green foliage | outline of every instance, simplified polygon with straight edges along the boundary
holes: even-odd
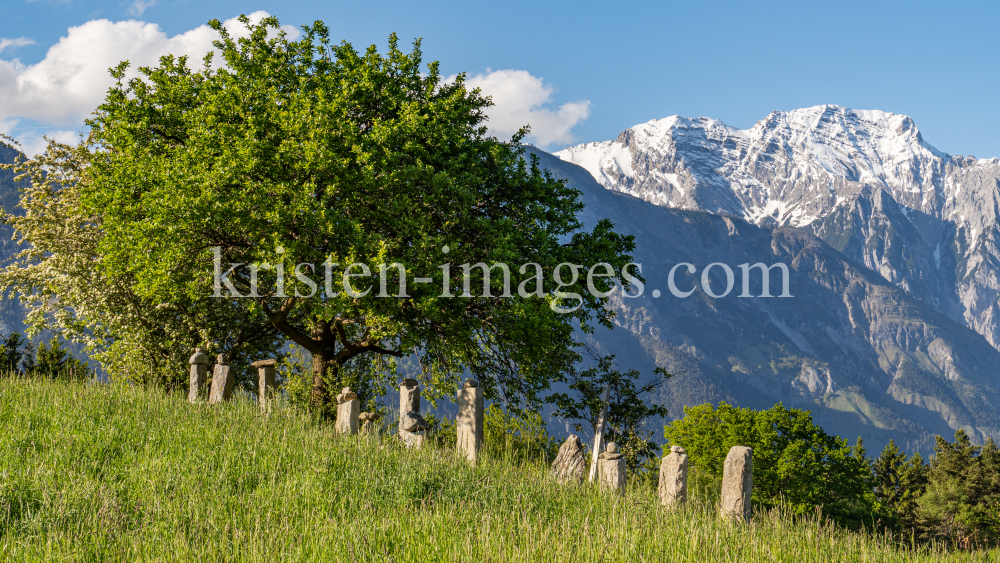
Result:
[[[5,337],[0,337],[0,373],[10,373],[22,371],[22,367],[24,360],[31,361],[31,356],[30,343],[26,341],[19,332],[14,331]]]
[[[799,514],[809,514],[821,507],[823,514],[841,524],[853,527],[870,524],[875,506],[869,487],[870,469],[860,442],[852,449],[843,438],[828,435],[812,422],[811,414],[797,409],[787,409],[780,403],[765,411],[734,407],[722,402],[716,409],[710,403],[685,409],[685,416],[665,427],[664,433],[669,443],[664,448],[665,454],[671,445],[680,445],[686,449],[690,465],[698,472],[715,481],[721,480],[724,462],[730,448],[739,445],[753,448],[754,485],[752,498],[757,507],[782,505]]]
[[[605,442],[616,442],[627,461],[629,473],[633,475],[646,472],[652,468],[651,461],[658,457],[659,445],[653,440],[654,432],[645,429],[645,421],[654,416],[666,417],[668,413],[666,407],[647,403],[644,394],[651,393],[672,376],[659,367],[654,370],[654,376],[645,383],[637,385],[640,375],[638,370],[630,370],[624,373],[615,368],[614,355],[599,356],[589,348],[585,348],[596,365],[581,371],[574,369],[560,378],[574,394],[556,393],[550,395],[547,400],[555,405],[554,415],[561,417],[586,421],[589,431],[594,435],[603,405],[601,398],[605,385],[610,388],[605,438]],[[583,424],[575,423],[575,431],[580,432],[584,430]]]
[[[72,379],[86,380],[92,377],[92,371],[86,363],[73,356],[65,349],[56,335],[48,342],[43,342],[38,345],[34,361],[26,367],[26,371],[33,374],[53,378],[61,377]]]
[[[291,351],[280,360],[276,367],[276,383],[283,393],[287,404],[304,412],[309,411],[309,404],[312,379],[310,361],[306,352],[300,347],[292,346]]]
[[[429,426],[425,435],[427,440],[435,444],[437,447],[453,449],[457,447],[457,426],[455,420],[444,416],[439,417],[434,414],[429,414],[424,417]]]
[[[912,532],[916,526],[917,503],[926,488],[928,468],[918,452],[908,458],[891,440],[872,464],[872,480],[873,492],[879,507],[878,511],[884,518],[883,525],[898,532]]]
[[[15,374],[84,381],[91,379],[95,373],[86,362],[78,359],[65,349],[60,338],[55,334],[49,341],[40,343],[36,348],[16,330],[5,337],[0,337],[0,375]]]
[[[983,446],[975,446],[962,428],[956,431],[954,442],[949,442],[940,436],[936,437],[935,452],[926,475],[926,491],[917,501],[917,528],[925,538],[943,540],[956,547],[967,548],[985,544],[994,546],[1000,536],[1000,450],[990,437]]]
[[[87,208],[101,215],[103,233],[97,247],[102,275],[126,279],[129,290],[156,303],[219,301],[246,314],[248,327],[263,323],[309,351],[314,358],[310,403],[326,405],[339,389],[331,389],[329,370],[339,371],[358,355],[419,356],[428,395],[452,393],[466,369],[480,381],[488,398],[529,404],[577,359],[571,345],[574,326],[611,325],[606,299],[586,292],[585,274],[561,289],[552,278],[559,263],[610,263],[616,275],[595,280],[599,292],[627,282],[621,275],[634,243],[615,233],[606,219],[587,233],[575,216],[582,208],[578,192],[523,159],[522,132],[506,142],[487,136],[485,121],[490,99],[466,88],[463,75],[445,83],[436,62],[424,66],[418,41],[409,53],[402,52],[394,34],[384,55],[373,46],[360,53],[347,43],[332,43],[322,21],[303,28],[302,39],[290,42],[273,16],[253,25],[242,17],[250,32],[237,40],[216,19],[209,23],[222,37],[215,45],[224,66],[213,69],[211,56],[199,71],[190,69],[186,58],[164,57],[156,67],[138,69],[138,78],[126,79],[127,62],[112,70],[116,83],[89,123],[89,167],[82,191]],[[520,273],[520,264],[538,263],[543,275],[541,293],[527,298],[502,298],[503,276],[495,269],[485,293],[479,268],[462,281],[460,264],[510,264],[512,291],[535,274],[534,267]],[[219,253],[222,273],[232,264],[260,266],[255,285],[245,265],[225,277],[245,298],[213,297],[213,249]],[[350,295],[339,283],[346,267],[355,261],[370,265],[373,276],[354,280],[358,292],[371,285],[368,296]],[[444,263],[450,264],[449,285],[455,293],[469,280],[471,296],[443,297]],[[404,297],[375,297],[399,294],[398,262],[411,280]],[[580,306],[565,315],[553,310],[558,304]],[[294,274],[310,275],[319,285],[311,287]],[[417,276],[431,276],[432,284],[411,283]],[[284,289],[277,287],[278,269],[283,269]],[[323,282],[329,266],[332,286]]]
[[[362,411],[385,414],[386,409],[379,406],[378,397],[386,395],[388,388],[393,385],[392,370],[387,368],[384,358],[378,356],[354,357],[338,370],[328,368],[325,378],[326,386],[339,392],[343,387],[349,387],[359,396]],[[336,415],[336,404],[317,406],[311,405],[312,375],[311,355],[303,348],[293,344],[276,367],[277,383],[286,395],[289,404],[304,411],[332,418]]]
[[[19,250],[0,274],[0,291],[18,296],[25,311],[29,335],[37,335],[48,329],[66,339],[85,345],[91,358],[100,361],[106,373],[116,379],[140,383],[155,383],[174,389],[187,387],[188,360],[197,345],[213,354],[224,353],[242,385],[252,387],[256,381],[249,362],[275,356],[278,349],[277,332],[258,311],[249,310],[224,299],[201,299],[177,294],[168,300],[143,297],[134,291],[136,278],[132,270],[110,273],[98,266],[106,259],[99,246],[105,235],[103,210],[86,207],[81,198],[88,181],[94,146],[86,143],[74,147],[50,141],[44,153],[28,160],[22,154],[14,165],[0,165],[0,169],[11,170],[20,182],[19,212],[13,206],[3,209],[3,221],[12,227]],[[13,140],[0,134],[0,145],[14,146]]]
[[[539,413],[525,410],[507,412],[494,402],[486,408],[484,414],[484,440],[483,449],[491,455],[507,459],[524,459],[551,462],[555,457],[560,445],[559,441],[547,433],[545,421]]]

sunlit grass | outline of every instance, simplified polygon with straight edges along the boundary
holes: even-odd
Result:
[[[252,401],[240,400],[223,406],[189,405],[183,396],[121,386],[4,379],[0,389],[0,556],[11,561],[410,561],[860,561],[985,560],[986,553],[946,553],[929,547],[913,552],[878,536],[848,532],[811,520],[798,520],[776,513],[757,514],[750,525],[731,526],[715,518],[716,507],[693,503],[683,510],[667,511],[657,505],[654,490],[636,487],[620,499],[586,486],[560,486],[549,479],[544,463],[490,459],[473,468],[443,449],[404,450],[389,436],[337,437],[332,426],[280,407],[265,416]]]

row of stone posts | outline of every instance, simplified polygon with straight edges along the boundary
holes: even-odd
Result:
[[[749,521],[753,480],[752,448],[742,446],[735,446],[730,449],[724,464],[720,513],[723,518],[740,521]],[[686,503],[688,466],[687,455],[682,447],[673,445],[669,454],[662,458],[659,471],[658,495],[662,506],[674,507]],[[571,434],[560,448],[551,468],[552,475],[560,483],[582,483],[586,466],[586,458],[580,438]],[[621,494],[625,491],[627,473],[625,460],[616,443],[612,442],[597,456],[597,481],[602,488]]]
[[[207,376],[207,369],[209,362],[209,355],[199,347],[190,358],[189,401],[193,403],[203,398],[207,390],[209,404],[217,404],[231,399],[235,381],[235,377],[222,353],[217,356],[212,376],[211,388],[206,390]],[[258,369],[258,383],[259,401],[263,409],[276,395],[275,372],[276,359],[255,361],[252,365]]]
[[[457,448],[461,455],[473,463],[477,462],[483,441],[484,413],[483,393],[476,380],[468,377],[457,393],[459,412],[456,420]],[[420,447],[423,443],[429,425],[420,414],[421,402],[419,383],[413,379],[406,379],[400,384],[399,437],[408,448]],[[379,414],[371,412],[360,412],[360,401],[356,393],[345,387],[337,397],[337,416],[335,426],[337,433],[351,435],[374,430]],[[235,378],[226,364],[224,355],[220,354],[217,358],[208,399],[210,405],[230,400]],[[190,378],[189,401],[193,403],[203,398],[206,386],[209,357],[199,346],[190,359]],[[258,371],[258,395],[262,410],[266,409],[276,395],[275,358],[251,363]]]
[[[189,401],[193,403],[203,398],[207,390],[209,404],[215,404],[230,400],[235,379],[222,354],[218,354],[212,378],[211,389],[206,390],[209,355],[199,347],[190,358]],[[460,448],[467,458],[474,462],[482,445],[483,405],[482,394],[475,380],[467,379],[464,389],[459,390],[460,421],[458,425]],[[416,380],[406,378],[400,386],[400,410],[399,435],[408,447],[419,447],[423,442],[425,431],[429,426],[420,414],[420,390]],[[337,416],[335,427],[338,433],[351,435],[375,430],[379,414],[372,412],[360,412],[360,400],[350,388],[343,388],[337,398]],[[276,395],[275,358],[253,362],[252,366],[258,369],[258,395],[262,410],[266,409]]]
[[[468,378],[457,392],[458,412],[456,419],[457,452],[472,463],[476,463],[482,448],[484,424],[484,403],[482,390],[476,380]],[[413,379],[405,379],[400,385],[400,397],[398,434],[403,444],[410,448],[418,448],[422,446],[429,425],[420,414],[421,400],[419,383]]]
[[[730,450],[724,464],[720,512],[724,518],[744,521],[749,519],[753,481],[752,468],[752,448],[734,445]],[[468,378],[457,392],[458,414],[456,418],[457,452],[471,462],[476,464],[482,447],[484,426],[484,395],[476,380]],[[398,436],[409,449],[422,447],[429,425],[420,414],[421,400],[419,383],[413,379],[405,379],[400,385],[400,400]],[[686,503],[688,465],[686,453],[682,447],[673,445],[669,454],[662,458],[659,471],[658,495],[662,505],[668,508]],[[593,460],[590,481],[597,480],[602,488],[621,494],[625,492],[627,476],[626,461],[614,441],[603,447],[603,423],[595,439],[595,450],[601,450]],[[356,393],[345,387],[337,397],[337,416],[335,426],[337,433],[351,435],[374,430],[378,414],[370,412],[360,412],[360,401]],[[551,470],[557,481],[582,483],[587,459],[580,438],[571,434],[560,448]],[[230,399],[235,378],[221,353],[216,359],[208,402],[216,404]],[[205,390],[209,357],[201,348],[197,348],[191,358],[189,402],[197,402]],[[258,371],[259,402],[265,409],[276,394],[275,371],[276,359],[259,360],[252,364]],[[601,402],[607,402],[606,389]],[[605,418],[602,410],[601,422]]]

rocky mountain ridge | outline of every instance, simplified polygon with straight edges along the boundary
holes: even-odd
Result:
[[[825,105],[785,112],[775,111],[748,130],[739,130],[714,119],[670,117],[627,128],[615,140],[574,146],[554,154],[560,158],[585,168],[600,185],[664,207],[703,211],[739,218],[764,228],[805,227],[856,262],[867,267],[950,318],[980,333],[993,347],[1000,347],[1000,262],[1000,159],[951,156],[926,143],[910,116]]]

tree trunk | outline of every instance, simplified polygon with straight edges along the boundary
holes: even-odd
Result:
[[[321,409],[327,404],[327,397],[325,377],[326,373],[329,355],[325,353],[312,353],[312,367],[313,377],[310,404],[314,409]]]
[[[335,351],[331,342],[327,342],[329,335],[326,323],[321,321],[317,323],[312,335],[313,339],[319,343],[319,350],[312,353],[312,368],[313,376],[310,406],[315,409],[322,410],[331,402],[326,383],[326,377],[328,369],[335,366]]]

